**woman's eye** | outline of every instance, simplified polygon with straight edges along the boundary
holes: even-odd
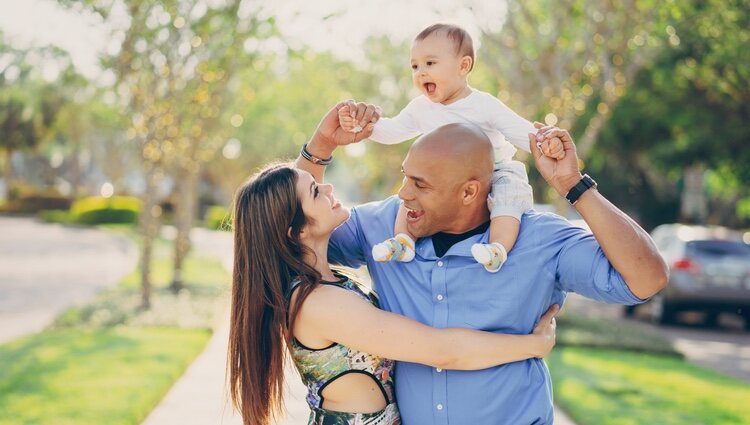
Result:
[[[319,193],[319,189],[317,185],[314,189],[314,198],[317,198]]]

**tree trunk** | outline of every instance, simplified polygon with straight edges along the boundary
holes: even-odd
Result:
[[[5,198],[6,202],[11,201],[13,172],[12,159],[13,151],[10,147],[6,147],[6,157],[4,174],[5,186]]]
[[[70,199],[77,200],[79,196],[79,188],[81,179],[80,152],[81,152],[80,145],[80,139],[77,134],[73,139],[73,148],[71,170],[71,185],[72,189],[70,195]]]
[[[176,174],[174,217],[177,232],[174,244],[174,260],[173,279],[170,287],[174,293],[178,293],[184,287],[183,274],[183,269],[184,261],[191,248],[190,233],[196,213],[196,208],[197,204],[196,200],[197,182],[198,177],[197,172],[181,167]]]
[[[149,164],[145,174],[146,182],[146,189],[142,197],[143,205],[143,210],[140,216],[140,229],[143,241],[140,265],[141,267],[141,309],[148,310],[151,306],[151,267],[153,256],[154,243],[158,234],[161,214],[157,204],[157,189],[159,181],[158,175],[158,171],[155,165]]]

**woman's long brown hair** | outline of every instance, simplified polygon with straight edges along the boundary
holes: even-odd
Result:
[[[278,418],[283,410],[283,379],[285,348],[291,337],[291,330],[298,308],[322,276],[302,260],[307,250],[300,242],[300,232],[306,221],[300,200],[296,192],[297,172],[290,164],[275,164],[267,167],[252,177],[239,188],[235,196],[233,225],[234,239],[234,259],[227,371],[231,398],[235,407],[241,414],[245,425],[266,425],[274,418]],[[292,282],[296,277],[302,280],[294,310],[290,315],[288,297]]]

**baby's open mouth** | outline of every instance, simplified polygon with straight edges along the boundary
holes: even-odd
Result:
[[[429,82],[423,84],[424,87],[426,92],[429,94],[433,94],[434,93],[436,88],[436,84],[434,83]]]

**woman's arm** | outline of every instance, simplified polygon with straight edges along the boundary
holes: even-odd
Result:
[[[323,159],[330,158],[337,147],[361,141],[369,137],[372,133],[375,124],[369,124],[359,133],[347,132],[339,126],[338,110],[345,105],[345,102],[340,102],[327,112],[320,122],[313,135],[307,144],[307,151],[316,158]],[[322,183],[326,166],[315,164],[300,155],[295,162],[295,167],[310,172],[318,183]],[[356,121],[370,122],[379,120],[379,114],[375,105],[357,103],[350,107],[356,108]]]
[[[324,346],[336,342],[361,351],[391,359],[424,364],[445,369],[474,370],[547,355],[555,343],[555,325],[554,316],[559,309],[555,304],[541,318],[533,333],[528,335],[499,334],[460,328],[441,329],[430,327],[400,315],[380,310],[349,291],[334,287],[322,285],[314,290],[303,303],[294,331],[295,336],[303,342],[312,341],[318,346]]]

